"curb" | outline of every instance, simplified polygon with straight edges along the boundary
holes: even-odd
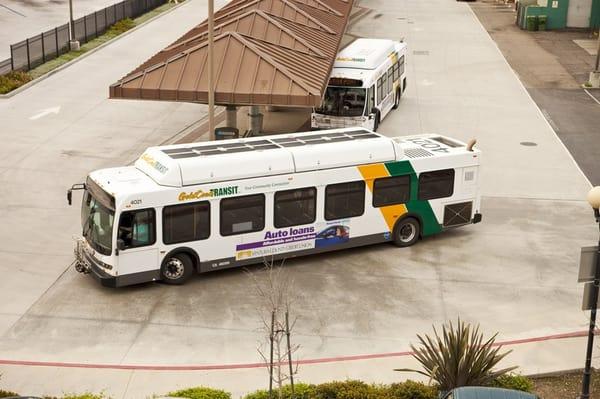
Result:
[[[41,76],[6,94],[0,94],[0,100],[10,98],[24,91],[51,76],[56,73],[57,73],[78,62],[90,55],[91,55],[114,42],[132,33],[159,18],[166,15],[191,1],[192,0],[186,0],[144,22],[108,41],[88,51],[76,58],[56,68]]]

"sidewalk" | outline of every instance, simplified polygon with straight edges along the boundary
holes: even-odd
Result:
[[[1,388],[17,390],[22,395],[41,393],[52,396],[66,393],[87,391],[96,393],[101,392],[114,399],[128,398],[141,399],[151,398],[155,395],[164,395],[171,391],[198,386],[206,386],[231,392],[233,399],[238,399],[251,392],[268,387],[268,373],[266,367],[243,369],[190,371],[159,371],[117,370],[89,368],[35,367],[25,366],[0,366],[3,378]],[[427,379],[419,374],[392,371],[396,368],[419,368],[419,364],[409,355],[398,355],[378,359],[320,363],[299,366],[295,382],[315,383],[315,384],[337,380],[355,379],[377,383],[391,383],[410,379],[427,383]],[[515,350],[507,358],[505,366],[526,364],[534,359],[536,363],[551,362],[555,351],[568,351],[581,356],[574,356],[572,360],[565,361],[560,365],[564,370],[582,368],[586,338],[574,338],[565,340],[536,342],[505,346],[504,350]],[[528,374],[545,373],[547,369],[539,369],[525,366],[518,369],[519,373]],[[357,353],[368,351],[368,346],[353,349]],[[52,381],[53,390],[48,391],[48,381]]]

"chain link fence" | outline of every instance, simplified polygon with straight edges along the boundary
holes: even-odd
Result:
[[[69,24],[67,23],[10,46],[11,58],[0,62],[0,75],[13,71],[28,71],[69,51]],[[128,18],[135,18],[165,3],[169,0],[125,0],[85,16],[73,21],[74,36],[76,40],[83,44],[105,33],[110,26],[121,20]]]

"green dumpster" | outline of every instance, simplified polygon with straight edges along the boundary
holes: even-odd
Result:
[[[547,16],[545,15],[541,15],[539,16],[538,17],[538,30],[541,31],[542,31],[546,30],[547,18]]]
[[[527,30],[529,31],[533,31],[537,30],[538,20],[538,16],[527,16],[526,20],[527,24]]]

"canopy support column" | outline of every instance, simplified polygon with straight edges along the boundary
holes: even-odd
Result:
[[[250,135],[259,135],[262,130],[263,124],[263,115],[260,111],[260,106],[251,106],[248,116],[249,118],[249,125]]]

